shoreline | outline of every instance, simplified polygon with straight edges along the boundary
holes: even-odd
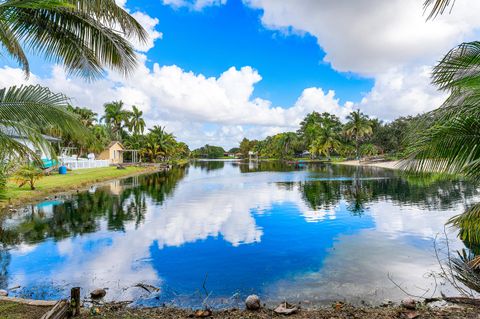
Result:
[[[230,308],[219,310],[183,308],[168,306],[141,308],[131,307],[123,302],[98,303],[89,308],[81,307],[78,318],[93,318],[100,317],[108,319],[152,319],[167,318],[171,319],[192,318],[263,319],[270,318],[281,318],[304,319],[310,318],[325,319],[336,319],[355,318],[370,319],[415,318],[432,319],[436,318],[463,319],[469,319],[478,318],[480,312],[479,299],[460,300],[456,302],[442,299],[421,302],[412,300],[413,304],[406,305],[398,304],[386,304],[382,306],[355,306],[341,302],[335,302],[330,305],[312,308],[303,308],[301,304],[288,305],[297,309],[291,313],[287,314],[277,312],[273,309],[264,306],[257,310]],[[42,314],[49,312],[53,309],[51,304],[40,304],[7,297],[0,297],[0,317],[5,314],[18,318],[38,319],[43,318]]]
[[[387,169],[398,170],[403,170],[400,166],[402,161],[398,160],[390,161],[368,162],[362,162],[358,160],[348,160],[346,161],[332,162],[332,164],[347,165],[347,166],[368,167],[375,167]]]
[[[70,171],[65,175],[59,175],[45,176],[37,182],[38,188],[34,190],[27,189],[27,187],[19,188],[16,184],[11,181],[7,184],[7,197],[4,201],[0,201],[0,216],[17,209],[21,206],[35,204],[42,201],[47,197],[56,196],[54,197],[70,195],[79,191],[88,190],[91,186],[100,185],[109,181],[160,172],[166,169],[164,167],[154,166],[129,166],[122,170],[118,170],[114,165],[109,167]],[[78,178],[78,180],[65,180],[66,183],[52,185],[46,184],[55,179],[54,182],[61,182],[60,176],[68,177],[73,176]],[[80,174],[87,173],[99,173],[92,176],[79,176],[72,175],[80,171]],[[44,181],[44,186],[41,185]]]

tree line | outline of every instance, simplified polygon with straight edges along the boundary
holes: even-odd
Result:
[[[156,125],[146,131],[146,124],[141,110],[134,105],[131,110],[126,109],[125,104],[121,101],[115,101],[104,104],[104,113],[101,117],[89,108],[79,107],[67,106],[67,110],[75,114],[81,123],[90,132],[85,136],[80,136],[57,130],[54,126],[46,129],[45,133],[62,138],[64,146],[76,148],[80,156],[84,156],[88,153],[98,153],[105,149],[112,141],[119,141],[128,149],[138,150],[142,161],[145,162],[158,162],[186,158],[190,155],[190,151],[186,143],[177,141],[175,137],[172,133],[168,133],[163,127]]]
[[[296,132],[285,132],[270,136],[262,140],[251,140],[244,138],[240,143],[238,149],[242,156],[246,158],[250,152],[254,152],[263,158],[290,159],[297,157],[324,158],[329,159],[333,156],[345,158],[359,158],[382,155],[392,158],[402,158],[408,146],[406,137],[414,128],[417,117],[400,117],[391,122],[383,122],[375,118],[371,118],[357,109],[348,115],[346,123],[342,123],[337,116],[326,112],[320,113],[315,111],[306,115]]]

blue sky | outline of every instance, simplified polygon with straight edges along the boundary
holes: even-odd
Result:
[[[187,8],[174,8],[162,4],[158,1],[152,1],[147,4],[143,0],[128,1],[129,8],[142,10],[160,20],[159,28],[165,36],[148,53],[149,60],[164,65],[176,64],[184,69],[210,76],[215,76],[232,66],[239,68],[243,66],[251,66],[261,73],[262,81],[255,87],[254,96],[270,99],[276,105],[286,107],[292,105],[305,87],[321,87],[327,90],[334,89],[341,100],[360,101],[361,97],[373,87],[373,80],[350,73],[341,73],[333,70],[329,64],[322,61],[325,54],[317,44],[316,39],[308,33],[299,33],[286,35],[282,32],[266,29],[261,22],[261,10],[246,7],[240,0],[229,0],[226,5],[209,7],[200,11],[193,11]]]
[[[0,66],[0,85],[7,86],[26,83],[48,86],[52,91],[61,92],[72,98],[72,103],[102,113],[104,103],[114,100],[122,100],[128,108],[135,105],[143,111],[148,126],[161,125],[194,148],[208,143],[229,148],[237,145],[242,138],[258,139],[281,132],[296,130],[304,116],[312,111],[333,113],[343,120],[353,110],[358,108],[369,115],[389,122],[399,116],[413,115],[431,110],[441,105],[445,95],[430,83],[431,68],[448,50],[462,42],[478,38],[480,23],[476,14],[480,8],[480,1],[466,0],[456,3],[453,12],[426,22],[421,0],[315,0],[116,0],[145,27],[150,36],[146,44],[133,43],[138,52],[139,64],[133,75],[125,78],[108,70],[104,78],[92,83],[67,76],[61,66],[46,63],[41,57],[31,57],[32,75],[27,82],[15,62],[4,60]]]

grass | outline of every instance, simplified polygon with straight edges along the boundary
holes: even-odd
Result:
[[[0,301],[0,319],[32,319],[41,318],[41,316],[49,310],[49,307],[44,307],[28,305],[23,304],[14,302],[6,301]]]
[[[7,199],[0,203],[0,209],[8,205],[27,201],[32,201],[57,192],[62,192],[76,189],[100,182],[127,176],[140,174],[153,171],[153,167],[127,167],[121,170],[114,167],[106,167],[102,168],[85,169],[70,171],[65,175],[56,174],[44,177],[37,181],[35,185],[36,189],[32,190],[27,186],[20,187],[12,180],[8,181],[5,197]]]

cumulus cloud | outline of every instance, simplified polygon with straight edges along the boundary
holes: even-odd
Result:
[[[152,71],[145,66],[146,56],[139,55],[141,65],[132,76],[126,79],[112,72],[105,78],[93,83],[78,79],[69,79],[61,67],[55,65],[50,76],[44,78],[33,75],[27,83],[46,85],[53,91],[61,92],[72,98],[72,102],[76,105],[90,107],[99,114],[103,111],[103,103],[114,100],[123,100],[128,107],[135,105],[144,111],[148,126],[164,125],[180,139],[195,147],[208,143],[224,145],[228,147],[234,146],[245,136],[252,138],[260,138],[287,130],[295,130],[306,114],[314,111],[334,113],[343,118],[352,110],[353,103],[349,102],[341,105],[334,91],[325,92],[320,88],[306,88],[293,106],[286,108],[272,105],[270,101],[252,96],[256,84],[262,79],[258,71],[249,66],[239,68],[231,67],[216,77],[209,77],[182,69],[176,65],[162,66],[154,64]],[[5,86],[26,83],[21,70],[8,67],[0,68],[0,83]],[[2,79],[9,80],[2,83]]]
[[[297,34],[308,32],[317,38],[318,44],[325,52],[324,62],[330,63],[335,70],[343,72],[351,72],[361,75],[374,78],[375,84],[372,90],[368,92],[358,106],[370,114],[383,119],[391,119],[400,115],[414,114],[430,110],[439,106],[444,96],[430,85],[429,74],[431,66],[451,48],[461,42],[473,39],[480,23],[475,14],[480,8],[480,1],[468,0],[455,3],[452,14],[445,14],[427,23],[421,0],[396,0],[392,1],[372,0],[349,1],[307,0],[292,1],[286,0],[243,0],[247,5],[262,10],[262,22],[268,29],[289,30]]]

